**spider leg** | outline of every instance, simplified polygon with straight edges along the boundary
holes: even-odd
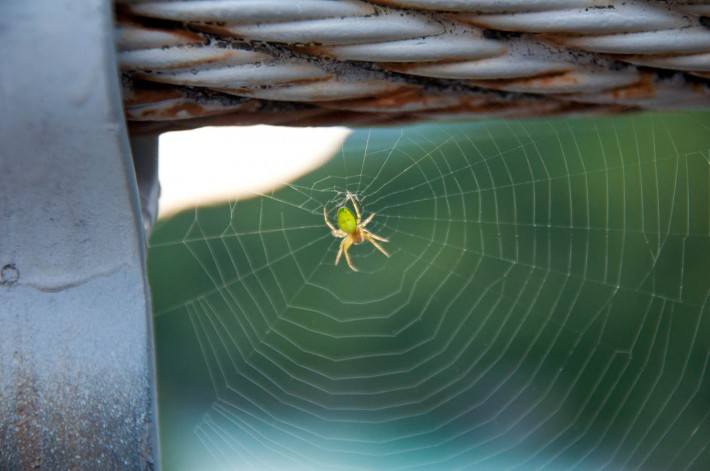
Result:
[[[343,253],[345,243],[347,239],[343,239],[340,244],[338,253],[336,257],[335,264],[336,265],[338,264],[341,257]]]
[[[375,240],[369,232],[363,231],[363,234],[364,238],[374,245],[378,250],[386,256],[389,257],[389,255]],[[347,251],[346,254],[347,256]]]
[[[351,238],[348,238],[344,240],[346,241],[344,248],[344,254],[346,258],[346,260],[350,269],[356,272],[359,270],[352,264],[348,251],[353,242]]]
[[[354,195],[348,192],[347,196],[350,200],[356,212],[357,219],[356,224],[357,226],[361,226],[360,222],[361,220],[361,214],[355,200]],[[370,218],[367,219],[371,219],[371,216]]]
[[[340,249],[336,258],[335,264],[337,265],[342,255],[344,254],[349,267],[354,271],[358,271],[354,266],[351,261],[348,251],[353,242],[350,237],[343,239],[340,245]]]
[[[365,230],[362,232],[367,233],[368,236],[379,241],[385,242],[389,242],[389,240],[383,237],[376,235],[369,231]]]
[[[334,236],[335,235],[337,237],[336,233],[338,232],[338,231],[327,218],[326,206],[324,204],[323,210],[324,218],[325,222],[331,230]]]
[[[375,214],[376,213],[373,213],[368,216],[365,221],[360,224],[359,225],[360,228],[363,228],[374,218]]]

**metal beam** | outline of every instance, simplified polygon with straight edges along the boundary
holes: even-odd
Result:
[[[104,0],[35,0],[0,2],[0,218],[0,469],[152,469],[158,467],[151,314],[145,267],[145,239],[130,150],[122,110],[114,49],[111,3]]]

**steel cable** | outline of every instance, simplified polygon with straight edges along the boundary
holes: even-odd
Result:
[[[541,0],[536,1],[448,0],[340,0],[245,0],[119,1],[117,5],[117,41],[123,80],[126,115],[135,133],[225,124],[352,125],[390,124],[423,120],[480,117],[520,117],[571,114],[613,114],[631,111],[707,107],[710,101],[710,3],[695,1],[621,1]]]

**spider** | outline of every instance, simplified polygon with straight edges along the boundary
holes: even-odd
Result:
[[[383,238],[372,233],[365,229],[366,225],[372,220],[375,214],[371,214],[364,222],[361,222],[361,215],[358,207],[352,194],[348,192],[347,199],[351,202],[356,214],[356,218],[348,208],[344,206],[339,209],[337,213],[337,220],[338,228],[334,227],[332,223],[328,220],[326,206],[323,208],[325,222],[331,230],[333,236],[343,239],[340,245],[335,264],[337,265],[342,255],[344,254],[349,267],[354,271],[358,271],[356,267],[352,264],[348,251],[351,245],[368,241],[374,245],[378,250],[388,257],[389,255],[376,241],[389,242],[388,239]]]

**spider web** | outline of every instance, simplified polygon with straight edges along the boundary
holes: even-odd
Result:
[[[709,114],[690,113],[598,119],[572,119],[445,124],[355,131],[329,164],[275,192],[222,206],[195,208],[157,226],[152,237],[149,261],[156,316],[163,466],[169,469],[704,469],[710,462],[710,384],[707,377],[710,354]],[[388,259],[367,242],[349,249],[358,273],[349,270],[344,260],[334,266],[340,240],[333,237],[323,221],[323,204],[332,219],[350,191],[355,195],[364,218],[375,213],[367,229],[387,239]]]

